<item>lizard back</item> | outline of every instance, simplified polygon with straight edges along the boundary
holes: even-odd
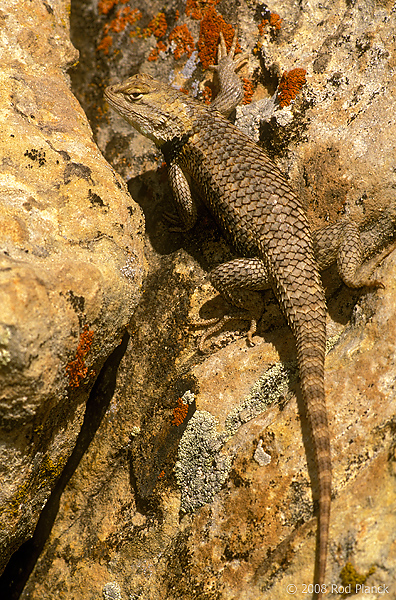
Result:
[[[208,107],[188,97],[167,85],[154,80],[148,75],[138,74],[118,85],[107,88],[106,97],[114,108],[141,133],[152,140],[161,148],[168,163],[170,179],[177,207],[186,229],[192,228],[196,220],[196,212],[189,187],[190,178],[194,181],[203,200],[211,211],[224,235],[242,257],[255,257],[260,261],[295,337],[302,395],[317,469],[319,493],[318,534],[315,578],[317,599],[322,597],[321,587],[324,583],[330,513],[331,481],[330,443],[326,412],[324,388],[325,326],[325,298],[314,256],[312,239],[306,216],[299,201],[280,172],[263,150],[233,125],[215,107]],[[224,94],[217,106],[229,105]]]
[[[278,169],[260,148],[232,124],[216,111],[208,109],[194,123],[196,131],[182,147],[177,160],[194,181],[205,203],[211,211],[225,236],[241,255],[259,257],[265,264],[271,285],[296,339],[302,394],[318,472],[319,498],[319,549],[316,568],[318,574],[316,580],[323,584],[325,574],[331,494],[331,472],[330,445],[324,389],[324,364],[326,339],[325,322],[325,298],[314,255],[309,223],[298,199]]]

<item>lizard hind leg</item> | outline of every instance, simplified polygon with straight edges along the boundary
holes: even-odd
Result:
[[[378,262],[372,263],[364,263],[364,251],[359,231],[357,225],[351,222],[346,222],[337,255],[337,269],[340,276],[343,281],[347,286],[352,288],[369,287],[384,287],[381,281],[371,277],[371,273],[375,268]]]
[[[263,296],[260,292],[270,287],[267,271],[264,264],[260,259],[236,259],[220,265],[210,273],[210,281],[217,291],[228,301],[239,310],[236,314],[226,315],[220,319],[203,320],[194,324],[201,326],[211,326],[201,337],[199,347],[203,352],[206,339],[217,332],[228,322],[233,319],[241,319],[250,321],[250,326],[247,334],[247,338],[250,345],[254,345],[253,338],[257,328],[257,324],[264,310]]]
[[[388,249],[379,256],[374,257],[370,260],[365,262],[366,254],[362,241],[360,232],[358,226],[353,222],[346,219],[343,219],[337,222],[314,232],[314,237],[315,253],[320,271],[326,269],[332,262],[336,262],[338,273],[343,282],[349,287],[353,288],[370,287],[384,287],[382,282],[372,277],[371,274],[377,266],[393,248]]]

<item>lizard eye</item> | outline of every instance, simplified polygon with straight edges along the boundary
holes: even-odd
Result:
[[[127,97],[131,100],[135,101],[141,98],[142,98],[143,94],[140,92],[133,92],[127,95]]]

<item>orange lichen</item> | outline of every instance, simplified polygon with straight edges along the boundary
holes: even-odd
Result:
[[[158,39],[164,36],[168,27],[165,15],[163,12],[160,12],[156,15],[155,15],[148,25],[143,31],[143,37],[150,37],[148,36],[153,35]]]
[[[202,100],[205,104],[209,104],[211,103],[212,95],[212,91],[210,87],[206,86],[205,86],[202,92]]]
[[[163,470],[159,473],[158,478],[159,480],[165,477],[165,471]]]
[[[270,18],[270,26],[276,29],[276,30],[280,30],[281,29],[281,25],[283,20],[279,15],[275,13],[271,13]]]
[[[194,19],[199,20],[203,18],[206,11],[209,7],[213,7],[218,4],[219,0],[187,0],[186,5],[186,15]]]
[[[69,377],[69,385],[74,388],[79,387],[82,380],[86,377],[88,370],[85,364],[85,359],[91,348],[94,332],[88,330],[88,326],[85,326],[80,336],[80,338],[76,353],[76,358],[68,363],[66,367],[66,371]]]
[[[211,65],[215,64],[220,32],[222,32],[226,43],[227,49],[228,51],[230,49],[234,33],[233,27],[225,22],[222,16],[211,6],[206,11],[200,25],[200,35],[198,43],[199,57],[201,61],[203,69],[207,69]],[[241,51],[240,47],[238,42],[236,53]]]
[[[128,25],[132,25],[142,18],[142,13],[137,9],[132,9],[128,6],[119,9],[116,14],[115,18],[109,23],[104,26],[103,31],[104,35],[96,50],[102,50],[106,55],[108,53],[113,41],[109,32],[113,32],[118,33],[125,30]]]
[[[139,10],[135,8],[133,9],[128,6],[121,8],[117,11],[115,19],[113,19],[109,25],[105,27],[105,34],[108,31],[120,32],[124,30],[128,24],[132,25],[140,19],[142,18],[142,14]]]
[[[116,5],[120,3],[125,4],[129,1],[127,0],[100,0],[98,4],[98,9],[100,13],[105,15],[109,13],[115,5]]]
[[[259,23],[258,27],[260,36],[262,36],[266,33],[265,32],[266,27],[269,23],[268,19],[262,19],[261,23]]]
[[[97,51],[101,50],[107,55],[111,46],[113,42],[113,38],[109,35],[105,35],[97,47]]]
[[[243,84],[244,93],[243,104],[246,105],[251,103],[254,91],[253,83],[248,79],[246,78],[242,78]]]
[[[295,98],[306,82],[306,70],[301,68],[297,68],[288,72],[284,72],[281,78],[278,88],[278,99],[280,107],[284,107],[290,105],[291,101],[295,99]]]
[[[162,50],[164,53],[167,49],[167,47],[165,43],[161,41],[157,41],[156,47],[151,51],[148,57],[148,61],[156,61],[158,58],[159,54]]]
[[[176,60],[180,58],[183,54],[187,53],[187,56],[190,57],[195,48],[194,41],[192,36],[186,24],[180,26],[176,26],[170,34],[169,37],[169,42],[172,43],[173,41],[174,48],[173,53]]]
[[[265,29],[267,25],[269,26],[273,33],[275,33],[281,29],[281,25],[283,21],[283,20],[279,15],[275,13],[271,13],[269,17],[269,20],[268,18],[264,18],[258,26],[259,32],[262,37],[265,33]]]
[[[181,398],[179,398],[177,402],[177,406],[174,408],[173,413],[173,418],[171,424],[173,426],[177,426],[181,425],[184,421],[188,413],[188,404],[185,404]]]

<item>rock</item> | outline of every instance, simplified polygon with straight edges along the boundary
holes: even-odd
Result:
[[[143,272],[140,210],[133,203],[122,180],[104,160],[95,144],[85,115],[72,93],[66,70],[78,60],[78,52],[70,43],[66,2],[29,4],[29,8],[6,1],[0,7],[0,20],[2,24],[1,53],[1,107],[0,242],[1,246],[0,303],[0,424],[2,485],[0,505],[0,568],[4,568],[10,556],[33,532],[39,516],[75,445],[91,388],[106,359],[119,344],[139,297]]]
[[[101,150],[128,182],[128,187],[146,215],[148,276],[143,295],[130,326],[131,342],[120,366],[115,393],[92,442],[60,499],[58,517],[21,597],[27,600],[115,597],[123,599],[168,600],[284,599],[290,591],[297,598],[311,597],[315,548],[317,484],[307,428],[301,408],[293,339],[271,293],[266,294],[266,311],[259,325],[256,347],[250,349],[234,323],[210,341],[208,356],[196,352],[198,335],[187,326],[191,319],[222,314],[225,308],[204,276],[208,269],[232,255],[205,212],[187,237],[169,232],[160,214],[171,207],[164,169],[157,169],[159,154],[115,115],[98,109],[104,86],[140,70],[198,91],[211,83],[187,42],[186,24],[196,43],[205,17],[214,29],[220,13],[228,24],[238,22],[242,49],[252,51],[244,75],[251,79],[260,110],[252,104],[237,111],[237,121],[250,129],[280,166],[302,198],[316,227],[346,212],[359,222],[367,236],[381,224],[390,240],[394,234],[394,175],[390,164],[394,153],[395,128],[393,88],[394,16],[390,5],[360,2],[302,6],[291,2],[252,8],[248,2],[220,4],[204,16],[194,2],[186,9],[178,1],[131,6],[116,2],[78,5],[72,15],[73,38],[83,57],[73,76],[76,93],[90,118]],[[396,592],[394,549],[395,456],[394,445],[394,287],[396,259],[392,253],[378,270],[385,289],[352,291],[342,287],[333,269],[323,275],[327,292],[329,352],[326,361],[326,392],[333,452],[334,492],[326,583],[338,595],[351,578],[370,587],[387,586],[390,596]],[[274,94],[283,73],[305,68],[307,82],[289,106],[280,107]],[[186,52],[177,59],[174,29],[185,32]]]

